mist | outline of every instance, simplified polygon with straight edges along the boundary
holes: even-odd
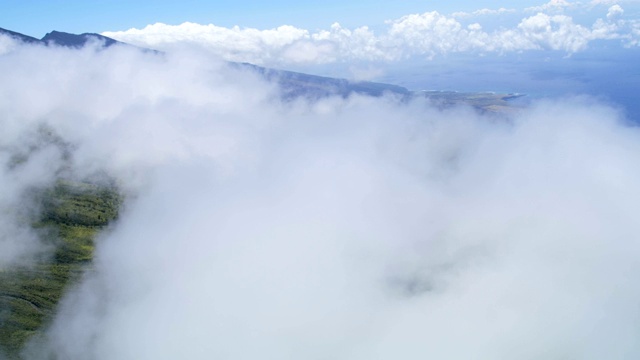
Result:
[[[563,359],[637,359],[639,355],[640,287],[634,277],[640,269],[640,224],[636,218],[640,205],[640,133],[621,112],[586,95],[534,101],[528,107],[507,116],[484,115],[465,107],[438,109],[424,99],[406,103],[391,96],[282,100],[275,85],[195,50],[167,54],[145,53],[126,47],[70,49],[10,44],[0,57],[3,79],[0,83],[0,127],[2,131],[2,208],[10,208],[31,184],[53,183],[63,164],[68,176],[82,178],[101,171],[111,175],[127,197],[118,220],[98,238],[93,270],[69,290],[45,336],[25,349],[26,358],[93,359],[405,359],[443,358],[450,359]],[[14,235],[26,227],[17,216],[2,218],[2,246],[13,250],[2,254],[0,265],[17,266],[26,255],[46,251],[33,235]],[[34,156],[18,168],[9,166],[9,150],[26,147],[35,140]],[[43,127],[65,141],[70,155],[34,135]]]

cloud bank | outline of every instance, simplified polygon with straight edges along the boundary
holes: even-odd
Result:
[[[102,34],[124,42],[164,50],[168,50],[187,45],[200,47],[227,60],[248,62],[273,66],[284,66],[294,64],[329,63],[359,61],[398,61],[416,56],[429,58],[454,53],[495,54],[528,51],[555,50],[571,54],[585,50],[596,41],[610,41],[630,47],[637,46],[640,20],[623,16],[622,5],[611,3],[607,11],[604,3],[588,4],[565,1],[552,1],[541,6],[529,8],[519,13],[513,9],[483,9],[470,13],[441,14],[435,11],[408,15],[387,22],[385,28],[377,32],[366,26],[350,29],[335,23],[328,29],[312,31],[287,25],[265,30],[238,27],[226,28],[211,24],[203,25],[187,22],[179,25],[153,24],[141,29],[107,32]],[[576,21],[567,10],[586,11],[597,14],[597,20],[590,22]],[[511,28],[502,26],[494,29],[495,16],[518,16],[522,16]]]
[[[119,221],[99,239],[94,268],[65,298],[44,342],[32,344],[26,351],[29,358],[102,359],[253,359],[257,357],[288,359],[468,359],[525,358],[636,359],[640,353],[638,322],[640,289],[633,275],[640,272],[637,212],[640,202],[640,132],[625,125],[618,112],[587,97],[538,102],[505,120],[481,115],[468,108],[436,109],[427,102],[399,103],[391,98],[351,97],[281,103],[272,84],[196,53],[154,54],[116,46],[102,51],[21,46],[0,56],[0,67],[11,70],[0,85],[0,128],[11,129],[3,139],[5,146],[21,146],[25,135],[44,125],[74,146],[70,162],[79,175],[101,169],[112,175],[129,195]],[[3,185],[40,178],[38,170],[11,179],[3,167]],[[50,148],[37,164],[56,164],[56,149]]]

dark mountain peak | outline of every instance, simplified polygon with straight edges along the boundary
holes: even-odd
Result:
[[[36,38],[32,37],[16,32],[2,28],[0,28],[0,34],[4,35],[9,36],[25,43],[40,43],[40,40]]]
[[[107,47],[119,43],[118,41],[98,34],[92,33],[74,34],[56,31],[49,32],[40,40],[47,44],[51,44],[68,47],[79,48],[84,47],[89,41],[96,40],[103,42],[105,47]]]

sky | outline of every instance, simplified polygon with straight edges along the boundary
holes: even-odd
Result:
[[[52,28],[75,32],[95,31],[133,44],[164,50],[160,54],[122,45],[103,49],[98,42],[81,49],[24,44],[0,35],[0,69],[11,69],[0,74],[0,189],[0,271],[29,265],[52,251],[23,220],[38,207],[25,200],[33,190],[51,187],[61,178],[79,181],[107,175],[126,197],[118,220],[97,238],[94,267],[67,291],[43,337],[29,343],[22,352],[26,359],[329,359],[631,359],[640,359],[640,286],[634,276],[640,272],[640,187],[640,118],[637,106],[639,18],[635,1],[521,2],[515,10],[494,2],[417,3],[344,5],[328,3],[324,11],[286,2],[218,9],[221,21],[192,1],[187,13],[168,3],[97,2],[91,5],[53,1],[41,6],[16,3],[0,15],[0,27],[38,36]],[[229,66],[227,60],[369,80],[383,80],[414,88],[527,92],[529,101],[505,114],[482,113],[463,105],[442,107],[427,100],[364,96],[282,99],[277,85],[246,68]],[[41,132],[43,127],[69,145],[64,151]],[[47,12],[56,22],[42,21]]]

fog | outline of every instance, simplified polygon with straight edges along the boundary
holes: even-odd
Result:
[[[28,344],[26,358],[91,359],[438,359],[636,359],[639,355],[640,286],[634,277],[640,269],[640,222],[636,221],[640,203],[640,132],[617,110],[586,96],[537,101],[506,118],[480,114],[468,107],[437,109],[426,101],[360,97],[282,101],[275,85],[195,51],[161,55],[118,46],[104,50],[94,47],[77,50],[11,45],[0,57],[1,69],[0,100],[2,210],[15,213],[18,195],[28,193],[28,183],[43,187],[55,180],[61,166],[71,169],[64,175],[80,178],[102,171],[113,177],[127,197],[119,218],[97,241],[95,268],[67,293],[43,342]],[[34,235],[16,236],[26,228],[18,215],[2,218],[2,266],[15,266],[43,251]],[[11,154],[35,141],[34,154],[17,167],[8,165]],[[44,127],[64,141],[69,155],[36,134]]]

